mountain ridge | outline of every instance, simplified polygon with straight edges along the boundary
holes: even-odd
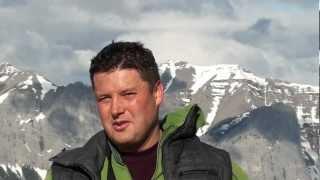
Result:
[[[101,128],[93,94],[91,87],[81,82],[71,83],[65,86],[57,86],[43,76],[33,72],[26,72],[8,64],[0,64],[0,143],[9,144],[0,151],[0,164],[6,167],[17,164],[22,167],[28,165],[40,169],[48,169],[47,159],[64,148],[77,147],[84,143],[87,139]],[[309,137],[309,133],[305,127],[314,124],[319,124],[319,92],[318,87],[259,77],[237,65],[218,65],[207,67],[201,67],[183,62],[172,62],[159,65],[159,71],[166,90],[165,101],[160,110],[162,115],[178,107],[194,103],[198,103],[206,115],[206,125],[197,132],[200,137],[208,136],[213,128],[231,118],[245,119],[245,113],[249,113],[261,108],[273,106],[281,102],[295,111],[299,127],[301,132],[300,137],[302,142],[294,142],[301,146],[300,153],[306,156],[310,156],[312,161],[319,162],[318,154],[314,148],[314,142]],[[240,124],[235,123],[234,128],[241,128]],[[293,152],[296,157],[300,156],[298,152]],[[277,174],[276,177],[284,177]],[[230,134],[226,130],[225,134]],[[288,151],[283,147],[282,150]],[[313,168],[315,166],[307,166]],[[248,166],[243,167],[252,168]]]

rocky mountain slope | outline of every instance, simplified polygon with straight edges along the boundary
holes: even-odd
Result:
[[[245,168],[251,179],[267,180],[270,179],[281,179],[285,180],[298,179],[310,179],[309,174],[306,170],[311,168],[305,161],[304,155],[301,151],[300,132],[300,128],[294,110],[289,106],[280,103],[267,107],[266,106],[258,108],[249,112],[244,113],[239,116],[220,121],[216,126],[209,130],[207,134],[202,138],[209,143],[226,149],[230,152],[232,159],[240,164],[244,168]],[[311,179],[316,179],[320,175],[316,168],[314,173],[312,174],[313,178]]]
[[[0,67],[0,143],[4,145],[0,150],[0,163],[2,168],[2,172],[20,172],[19,176],[22,177],[26,165],[32,167],[43,177],[45,173],[41,171],[48,168],[48,158],[59,152],[62,148],[66,148],[79,145],[86,141],[88,137],[95,133],[97,130],[101,129],[97,115],[94,99],[90,88],[81,83],[75,83],[59,87],[54,84],[41,75],[31,72],[25,72],[20,70],[9,64],[2,64]]]

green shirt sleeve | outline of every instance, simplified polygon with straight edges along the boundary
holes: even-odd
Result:
[[[232,180],[247,180],[249,179],[247,175],[243,169],[237,164],[234,162],[232,162]]]
[[[47,172],[45,179],[46,180],[52,180],[52,175],[51,170],[50,168]]]

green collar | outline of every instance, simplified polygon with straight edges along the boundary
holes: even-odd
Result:
[[[205,121],[203,113],[200,108],[199,109],[197,105],[189,105],[182,108],[177,109],[173,112],[169,112],[160,123],[160,124],[162,131],[160,139],[159,147],[161,147],[165,139],[166,139],[174,132],[179,128],[183,128],[185,129],[188,127],[184,127],[186,122],[186,119],[188,115],[193,109],[197,108],[196,111],[196,115],[197,114],[194,126],[195,130],[199,128],[205,124]],[[117,150],[111,143],[109,143],[112,153],[116,162],[122,165],[124,165],[123,161],[122,161],[120,153]],[[187,130],[191,129],[189,126]]]

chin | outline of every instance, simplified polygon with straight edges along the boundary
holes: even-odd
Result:
[[[123,141],[117,140],[119,141],[113,141],[115,146],[121,151],[127,152],[132,151],[136,151],[138,149],[139,145],[139,143],[137,142],[132,141],[134,140],[121,140]]]
[[[136,144],[131,142],[133,142],[133,140],[131,139],[123,139],[115,138],[111,138],[112,142],[114,142],[114,144],[118,146],[118,145],[121,146],[131,146],[131,144]]]

